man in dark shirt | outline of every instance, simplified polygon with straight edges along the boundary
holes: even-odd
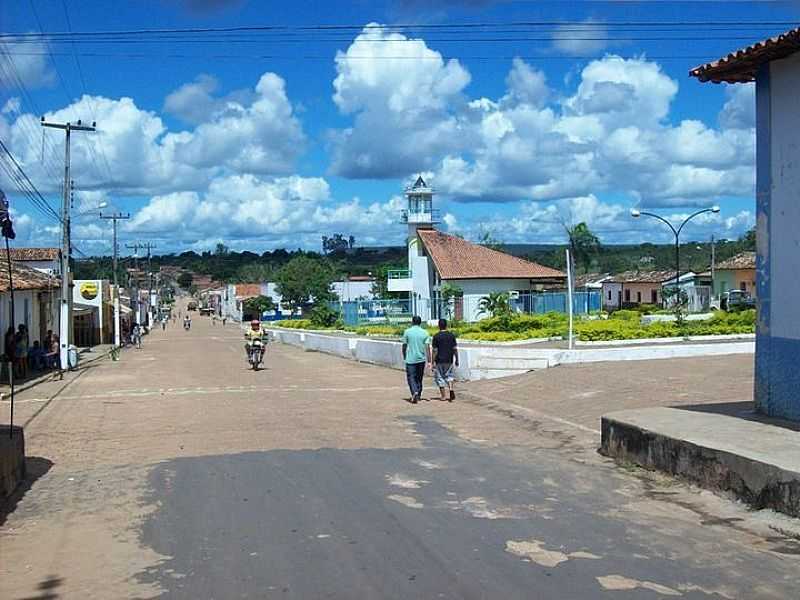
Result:
[[[432,369],[436,383],[439,388],[442,402],[448,400],[452,402],[455,398],[454,384],[455,378],[455,367],[459,366],[456,337],[453,333],[447,330],[447,319],[439,319],[438,326],[440,331],[433,336],[432,342],[433,358]]]

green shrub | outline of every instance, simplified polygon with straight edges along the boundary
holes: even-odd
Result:
[[[294,320],[285,320],[277,321],[273,324],[280,327],[292,329],[312,329],[311,321],[307,319],[296,319]]]
[[[339,313],[333,310],[328,306],[324,304],[318,304],[312,308],[309,315],[312,326],[320,328],[330,328],[334,327],[339,328],[343,328]]]
[[[608,319],[618,320],[633,321],[640,322],[641,315],[638,311],[629,309],[623,309],[612,312]]]

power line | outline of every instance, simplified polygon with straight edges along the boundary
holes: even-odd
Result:
[[[321,61],[340,60],[411,60],[415,61],[428,60],[448,60],[452,59],[484,61],[501,60],[507,61],[516,58],[530,61],[541,60],[592,60],[604,58],[605,54],[589,55],[545,54],[537,55],[511,54],[490,56],[486,55],[458,55],[454,54],[431,56],[404,56],[370,55],[360,56],[302,55],[242,54],[188,54],[136,53],[102,53],[80,52],[78,56],[95,58],[160,59],[229,59],[305,61],[317,60]],[[640,55],[648,60],[706,60],[708,55],[650,55],[645,53],[627,58],[639,58]],[[13,53],[23,55],[38,55],[35,53]]]
[[[12,179],[23,184],[17,187],[30,198],[35,205],[52,215],[59,223],[62,219],[44,197],[40,194],[38,190],[21,167],[5,144],[0,139],[0,148],[13,164],[19,176],[15,177],[8,171]]]
[[[796,21],[775,20],[749,21],[740,20],[736,21],[708,20],[710,21],[616,21],[592,23],[577,21],[537,21],[417,24],[373,25],[319,25],[297,26],[274,25],[207,28],[172,28],[150,29],[114,30],[71,32],[42,32],[38,34],[10,33],[0,34],[0,38],[26,37],[57,38],[135,35],[184,34],[232,33],[245,32],[284,32],[299,31],[303,32],[324,31],[368,31],[373,29],[377,31],[398,32],[409,30],[444,30],[461,28],[470,30],[503,27],[579,27],[586,29],[596,28],[635,27],[710,27],[715,26],[768,27],[789,26],[796,25]]]
[[[82,68],[73,42],[71,45],[72,52],[78,72],[82,89],[92,112],[92,118],[96,121],[97,113],[96,108],[92,99],[88,92]],[[109,182],[113,181],[113,175],[102,144],[98,146],[105,166]],[[62,0],[62,5],[68,30],[72,31],[66,0]],[[93,162],[95,152],[93,144],[88,145],[93,156]]]

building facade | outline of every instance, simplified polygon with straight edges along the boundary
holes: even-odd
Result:
[[[714,278],[714,295],[721,296],[730,290],[740,290],[746,292],[753,297],[757,297],[756,280],[756,252],[744,252],[720,263],[716,266]]]
[[[495,250],[471,243],[461,238],[435,230],[435,224],[439,221],[438,213],[433,207],[434,192],[426,183],[422,177],[418,177],[414,185],[406,189],[407,209],[402,212],[401,221],[407,225],[408,270],[390,272],[387,287],[389,292],[407,292],[409,302],[409,311],[427,321],[446,316],[468,321],[475,321],[490,315],[481,311],[481,299],[494,291],[513,295],[566,288],[566,275],[559,271]],[[451,299],[443,294],[446,288],[457,293]]]
[[[757,410],[767,415],[800,421],[800,372],[797,368],[797,357],[800,353],[800,319],[797,312],[797,299],[800,295],[800,203],[796,200],[800,185],[800,161],[798,157],[798,140],[800,136],[800,27],[729,54],[718,60],[693,69],[690,74],[704,82],[749,83],[754,81],[756,88],[756,180],[757,242],[756,271],[757,319],[754,398]]]

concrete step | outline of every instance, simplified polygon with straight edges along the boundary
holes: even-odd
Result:
[[[520,370],[504,369],[495,369],[473,368],[469,370],[469,381],[487,379],[493,379],[525,374],[525,373],[529,372],[529,369]]]
[[[544,358],[530,358],[495,356],[480,356],[477,361],[477,368],[483,369],[504,370],[521,370],[526,371],[544,369],[548,368],[549,364],[548,359]]]
[[[718,404],[684,409],[663,407],[615,412],[602,417],[601,453],[624,463],[630,463],[684,477],[706,488],[730,492],[757,509],[770,508],[800,518],[800,424],[767,419],[753,413],[749,403]]]

